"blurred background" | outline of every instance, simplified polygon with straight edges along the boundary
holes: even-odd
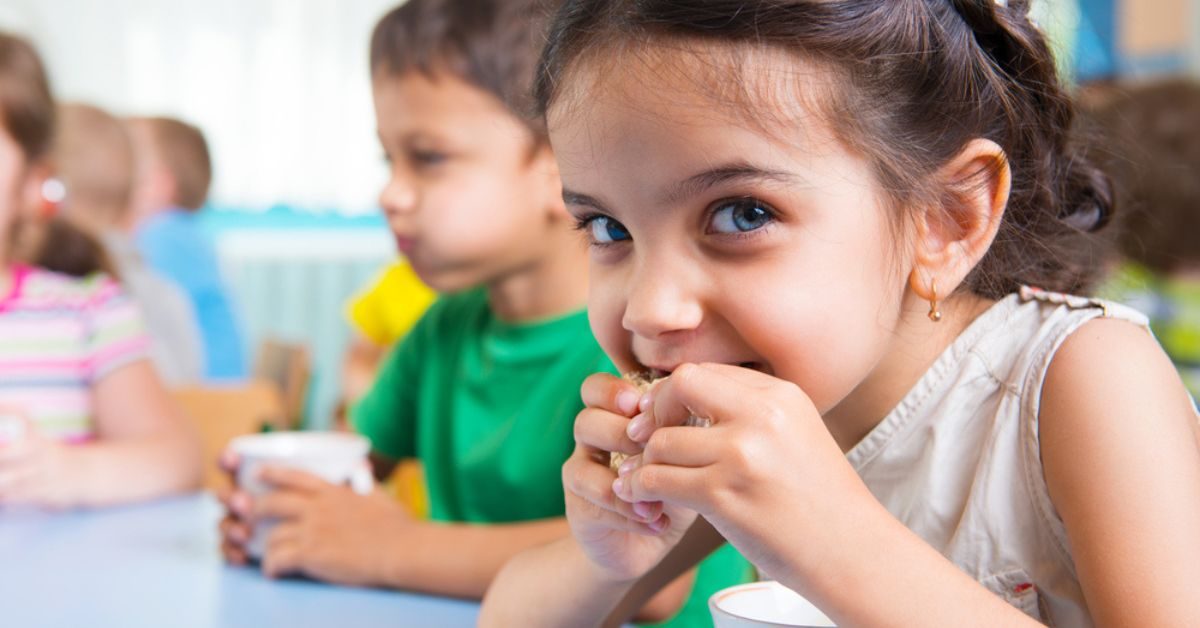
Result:
[[[302,401],[305,426],[329,427],[338,398],[341,362],[349,335],[342,305],[397,255],[374,200],[387,175],[375,135],[367,62],[367,45],[372,25],[396,0],[141,0],[5,0],[0,6],[0,28],[25,35],[43,52],[59,100],[91,102],[119,115],[167,115],[198,125],[208,139],[214,165],[213,187],[202,221],[212,236],[243,332],[248,356],[260,355],[264,343],[273,342],[306,347],[311,366]],[[1063,68],[1076,83],[1149,80],[1174,75],[1200,76],[1200,0],[1034,0],[1038,19],[1054,40]]]

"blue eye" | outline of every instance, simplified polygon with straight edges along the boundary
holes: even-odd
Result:
[[[749,198],[720,202],[710,219],[709,228],[709,233],[722,233],[731,234],[749,232],[762,228],[775,219],[772,211],[759,201]]]
[[[604,216],[596,216],[587,220],[587,228],[593,243],[600,244],[609,244],[615,242],[629,240],[630,236],[627,230],[622,224],[611,218]]]

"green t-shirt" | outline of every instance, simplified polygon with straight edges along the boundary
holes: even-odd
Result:
[[[574,449],[573,424],[583,405],[578,391],[585,377],[597,372],[617,372],[593,338],[585,310],[543,322],[512,324],[499,320],[492,314],[483,288],[441,297],[389,355],[372,389],[353,411],[353,423],[378,453],[392,459],[419,458],[423,465],[433,521],[499,523],[564,516],[561,467]],[[693,592],[680,615],[661,626],[711,625],[706,604],[709,595],[722,588],[749,581],[749,563],[727,544],[701,564]]]
[[[354,425],[371,441],[374,450],[390,459],[420,458],[424,468],[430,504],[430,518],[437,521],[499,523],[562,516],[565,510],[560,468],[574,448],[573,423],[582,406],[579,390],[583,380],[591,373],[616,371],[593,338],[585,310],[543,322],[510,324],[495,318],[482,288],[440,298],[390,354],[369,394],[354,408]]]

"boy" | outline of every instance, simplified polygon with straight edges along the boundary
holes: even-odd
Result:
[[[176,386],[198,382],[202,373],[203,349],[191,305],[180,288],[146,266],[134,248],[130,232],[130,201],[134,164],[131,142],[121,121],[97,107],[75,103],[59,105],[54,154],[58,175],[70,193],[65,208],[67,217],[98,237],[126,289],[134,298],[143,314],[151,341],[150,354],[155,367],[166,384]]]
[[[593,372],[614,370],[591,335],[586,313],[587,251],[563,205],[556,164],[541,122],[522,117],[520,100],[532,82],[543,21],[535,0],[414,0],[386,15],[376,27],[370,49],[377,128],[393,173],[379,199],[401,251],[425,284],[443,295],[386,360],[373,389],[351,415],[356,427],[371,439],[376,455],[392,461],[419,456],[425,467],[433,523],[416,521],[392,501],[376,496],[363,498],[300,473],[277,471],[264,474],[279,490],[253,504],[243,493],[227,500],[237,518],[281,518],[262,560],[266,574],[300,573],[339,583],[388,586],[479,599],[509,556],[567,535],[560,467],[573,449],[573,418],[583,408],[578,392],[582,380]],[[247,558],[241,548],[250,528],[232,517],[222,524],[226,555],[236,563]],[[642,617],[664,619],[677,609],[653,600]],[[701,614],[709,591],[732,584],[727,576],[697,589]],[[689,574],[658,599],[680,599],[692,580]]]
[[[213,247],[198,220],[197,214],[206,201],[211,178],[211,164],[205,139],[197,127],[169,118],[132,118],[126,123],[134,145],[135,167],[132,214],[138,250],[149,265],[182,287],[191,301],[201,333],[205,355],[204,376],[210,380],[237,380],[245,377],[247,370],[242,337],[221,277]]]

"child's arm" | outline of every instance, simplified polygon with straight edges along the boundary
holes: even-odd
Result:
[[[560,539],[569,533],[564,519],[553,519],[507,524],[479,525],[434,523],[413,519],[401,505],[382,493],[362,496],[299,471],[267,467],[262,474],[263,481],[274,485],[274,491],[255,500],[236,496],[229,503],[246,530],[226,531],[226,537],[248,537],[249,526],[255,521],[267,518],[280,520],[269,539],[262,563],[264,573],[274,577],[295,573],[341,584],[379,586],[480,599],[495,575],[512,556],[524,550]]]
[[[200,479],[199,438],[182,417],[163,389],[149,362],[143,360],[119,369],[103,379],[92,391],[96,425],[96,440],[80,445],[66,445],[50,439],[38,431],[34,424],[28,422],[27,435],[12,445],[0,449],[0,502],[33,504],[46,507],[99,506],[146,499],[196,487]]]
[[[148,361],[143,360],[117,370],[104,378],[93,389],[97,440],[71,450],[73,474],[77,479],[76,504],[98,506],[146,499],[198,488],[201,476],[201,454],[198,434],[173,401]]]
[[[589,376],[581,390],[586,409],[580,413],[575,423],[576,449],[563,467],[563,481],[572,537],[516,557],[498,576],[481,609],[482,626],[523,626],[600,625],[608,617],[617,624],[633,615],[633,609],[642,608],[642,614],[660,618],[671,616],[685,600],[690,583],[680,588],[678,581],[654,594],[679,573],[692,567],[723,540],[704,533],[708,525],[692,526],[694,513],[671,508],[675,520],[657,503],[645,517],[634,512],[632,505],[619,499],[612,489],[616,475],[609,465],[609,451],[635,455],[642,448],[625,436],[630,417],[638,412],[639,391],[630,383],[608,374]]]
[[[1145,331],[1120,321],[1099,320],[1088,323],[1066,341],[1052,362],[1044,386],[1040,419],[1041,451],[1050,495],[1066,527],[1082,587],[1095,623],[1100,626],[1135,625],[1186,625],[1200,617],[1200,599],[1195,588],[1200,581],[1200,450],[1197,446],[1194,411],[1179,378],[1166,356]]]

